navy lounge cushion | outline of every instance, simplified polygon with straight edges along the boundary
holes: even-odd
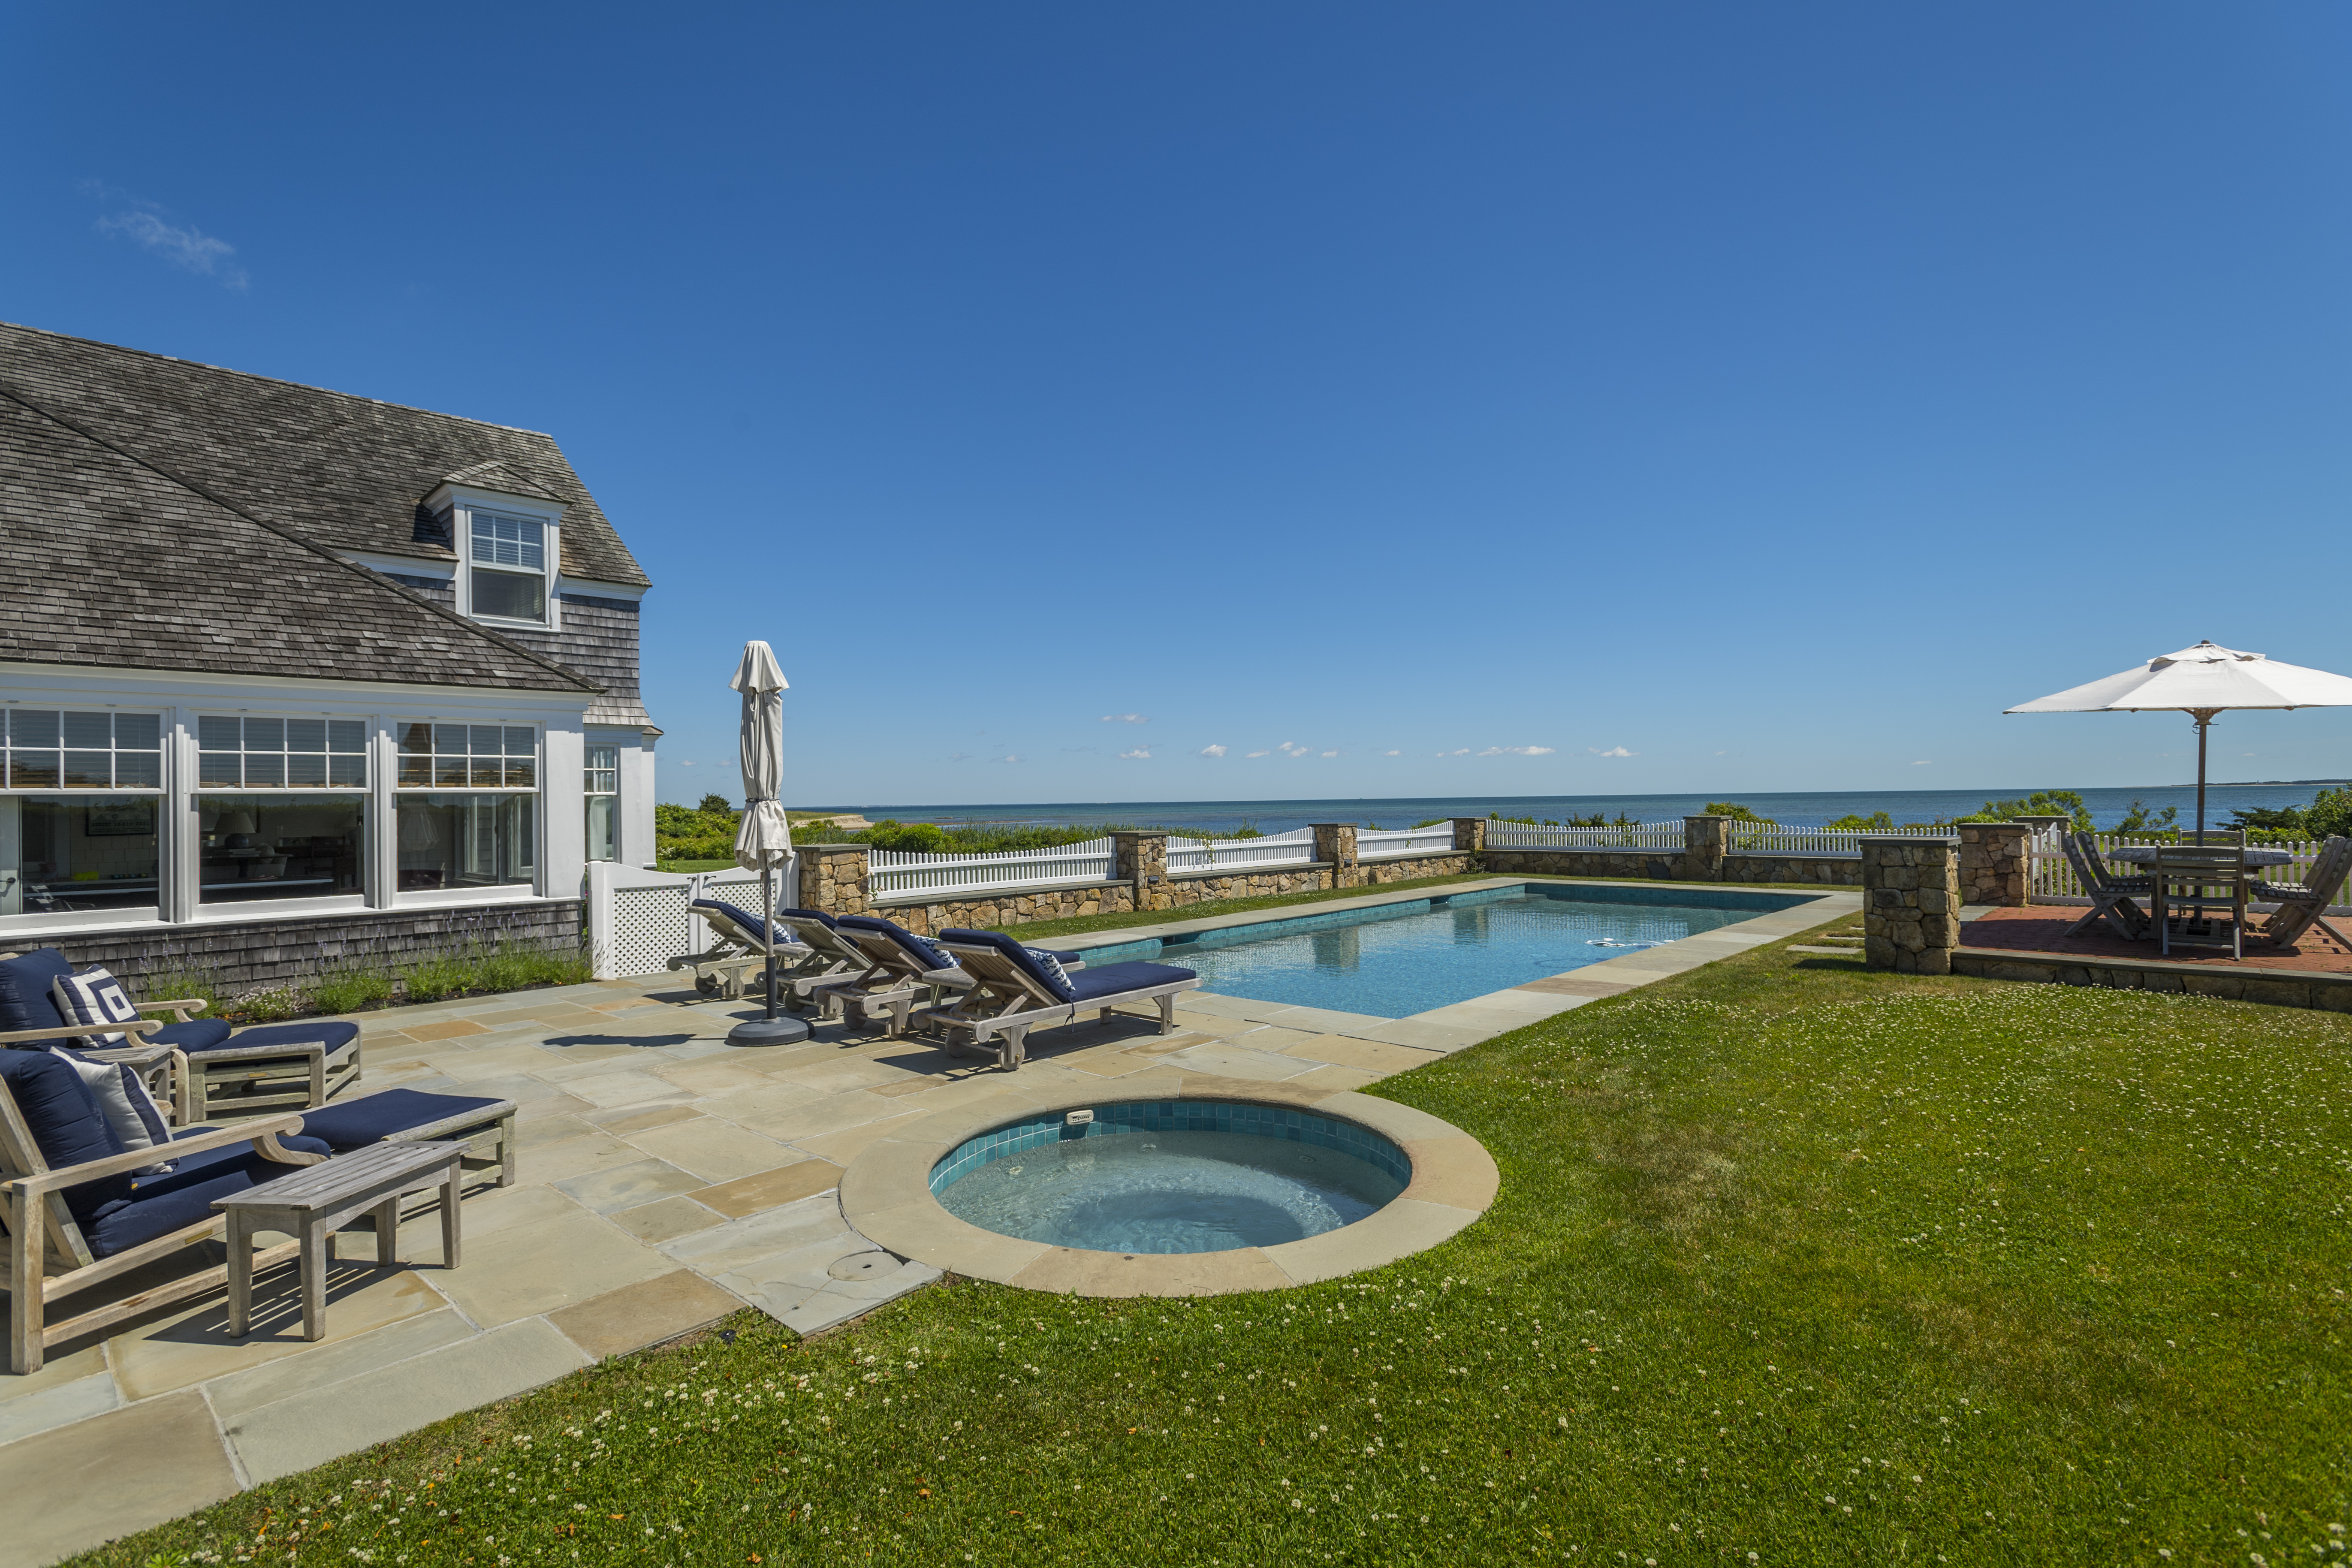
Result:
[[[54,1170],[127,1152],[127,1146],[109,1122],[96,1097],[68,1063],[41,1049],[0,1049],[0,1078],[26,1124],[46,1163]],[[79,1220],[130,1194],[133,1178],[126,1173],[65,1189],[68,1209]]]
[[[1139,961],[1089,968],[1068,977],[1073,1000],[1082,1003],[1094,999],[1198,978],[1195,972],[1188,968]]]
[[[717,900],[704,899],[694,900],[692,908],[715,910],[756,940],[760,940],[762,923],[758,916],[731,903]],[[779,946],[797,944],[799,939],[789,930],[778,924],[772,931],[772,939]]]
[[[942,931],[941,941],[963,944],[990,947],[1001,953],[1049,994],[1066,1001],[1074,1000],[1075,977],[1055,976],[1039,964],[1021,944],[999,933],[965,928]]]
[[[834,928],[836,923],[833,918],[822,911],[795,908],[788,908],[778,911],[781,918],[804,920],[817,923],[828,929]]]
[[[303,1136],[321,1140],[338,1154],[372,1144],[409,1130],[500,1104],[497,1099],[435,1094],[405,1089],[392,1089],[303,1113]]]
[[[73,969],[61,952],[53,948],[41,948],[0,960],[0,1033],[59,1027],[62,1034],[69,1027],[55,1004],[53,987],[58,980],[70,976]]]
[[[294,1047],[323,1042],[330,1057],[340,1053],[358,1037],[359,1026],[344,1021],[324,1021],[256,1026],[230,1035],[224,1028],[222,1037],[201,1045],[181,1045],[178,1048],[192,1055],[218,1048],[258,1047]]]
[[[168,1024],[144,1037],[145,1042],[169,1045],[187,1054],[195,1054],[216,1047],[229,1040],[232,1026],[222,1019],[207,1017],[182,1023]]]
[[[923,971],[956,968],[954,960],[926,939],[907,931],[889,921],[869,916],[845,916],[835,923],[839,929],[887,935]]]
[[[83,1223],[83,1234],[96,1258],[103,1258],[178,1229],[211,1219],[213,1200],[290,1174],[302,1167],[268,1161],[251,1143],[237,1143],[175,1157],[170,1173],[139,1180],[129,1196],[106,1205]],[[278,1142],[287,1149],[324,1156],[332,1152],[326,1143],[299,1134],[279,1134]],[[181,1134],[183,1139],[210,1130],[198,1128]]]

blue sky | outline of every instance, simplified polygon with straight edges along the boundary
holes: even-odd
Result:
[[[648,569],[646,673],[670,798],[733,792],[731,666],[745,637],[768,637],[793,683],[787,794],[811,804],[2160,784],[2190,774],[2185,719],[2000,717],[2000,708],[2206,637],[2297,662],[2352,670],[2340,584],[2352,470],[2349,13],[2327,5],[896,5],[556,7],[16,6],[0,15],[12,88],[0,100],[0,318],[554,433]],[[2216,778],[2339,776],[2352,765],[2352,710],[2231,716],[2216,730]]]

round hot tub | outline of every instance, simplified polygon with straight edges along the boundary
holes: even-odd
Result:
[[[1363,1220],[1398,1198],[1413,1178],[1412,1160],[1396,1142],[1364,1125],[1290,1107],[1234,1101],[1179,1099],[1108,1103],[1038,1114],[967,1137],[940,1158],[930,1172],[929,1189],[949,1214],[989,1232],[1057,1247],[1134,1255],[1218,1252],[1298,1242]]]

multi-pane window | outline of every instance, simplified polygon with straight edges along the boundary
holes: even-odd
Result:
[[[469,515],[470,605],[474,615],[544,623],[547,618],[547,531],[544,522],[474,510]]]
[[[399,730],[399,784],[404,788],[535,788],[537,784],[537,731],[530,726],[415,722],[404,723]]]
[[[200,787],[239,789],[315,788],[363,788],[367,786],[366,723],[357,719],[299,719],[202,715],[198,721]]]
[[[158,714],[41,709],[10,705],[0,718],[0,749],[5,749],[5,784],[9,789],[158,789],[162,784],[160,718]]]
[[[585,747],[583,789],[585,799],[586,859],[609,860],[615,858],[615,821],[618,784],[619,747],[615,744],[590,744]]]

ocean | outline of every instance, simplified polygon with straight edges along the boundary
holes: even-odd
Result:
[[[1394,828],[1433,818],[1496,815],[1556,819],[1599,815],[1646,822],[1670,820],[1701,812],[1710,797],[1696,795],[1437,797],[1160,802],[1075,802],[1010,805],[881,805],[853,807],[872,821],[1053,825],[1108,825],[1224,831],[1248,826],[1271,834],[1324,821]],[[2024,797],[2031,787],[1980,790],[1772,793],[1730,791],[1721,795],[1767,817],[1792,826],[1815,826],[1843,816],[1888,811],[1898,824],[1958,816],[1978,810],[1988,799]],[[2153,811],[2175,805],[2184,826],[2191,824],[2196,795],[2193,784],[2081,790],[2096,824],[2110,826],[2140,800]],[[2321,784],[2307,783],[2208,785],[2209,821],[2223,825],[2233,809],[2308,805]]]

